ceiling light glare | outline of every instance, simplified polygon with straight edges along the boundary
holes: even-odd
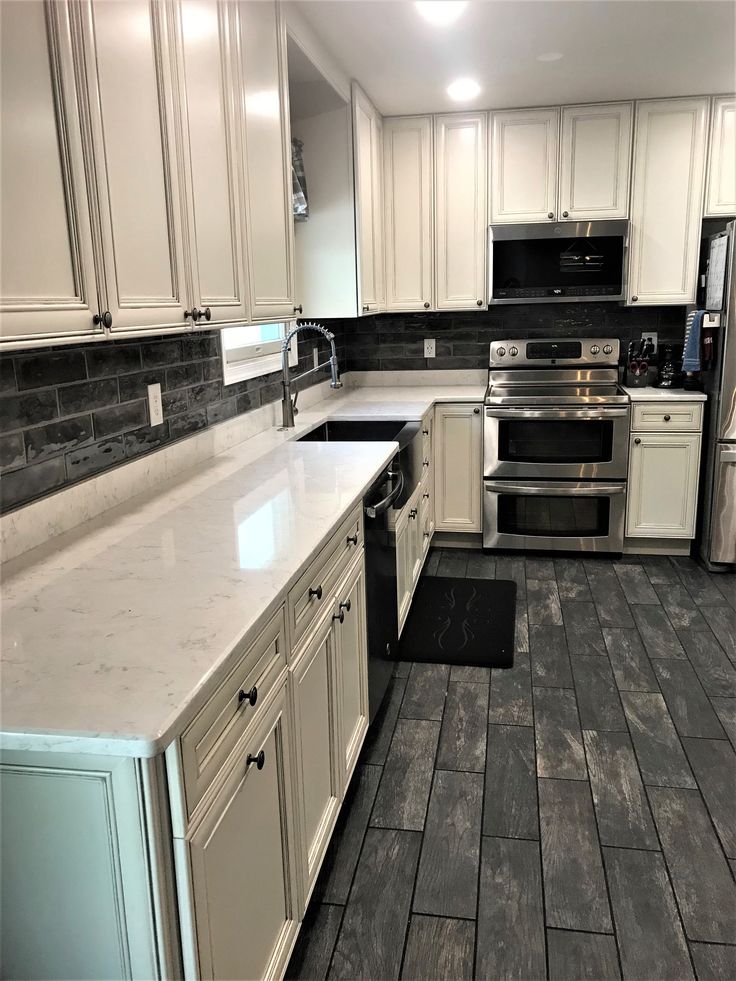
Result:
[[[453,23],[460,17],[467,5],[467,0],[416,0],[415,5],[420,15],[434,26],[447,26]]]
[[[564,57],[562,53],[558,52],[546,52],[538,55],[536,60],[540,62],[555,62],[560,60]]]
[[[447,87],[447,93],[452,100],[457,101],[468,101],[477,97],[481,90],[480,85],[474,80],[467,78],[463,78],[455,81]]]

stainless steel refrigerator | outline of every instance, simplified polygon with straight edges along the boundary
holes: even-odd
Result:
[[[720,313],[720,325],[715,334],[715,354],[712,368],[701,374],[708,398],[704,453],[702,522],[699,546],[702,559],[712,571],[732,569],[736,561],[736,221],[730,221],[723,232],[710,236],[709,241],[705,309],[712,313]]]

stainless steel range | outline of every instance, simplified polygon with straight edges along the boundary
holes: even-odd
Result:
[[[619,340],[590,338],[572,340],[550,339],[494,341],[490,347],[489,383],[485,399],[484,438],[484,547],[501,548],[621,552],[623,547],[630,416],[629,398],[618,385]]]

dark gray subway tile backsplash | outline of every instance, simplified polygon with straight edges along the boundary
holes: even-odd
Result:
[[[0,358],[0,500],[4,512],[232,417],[282,398],[279,372],[223,387],[219,331],[194,334],[147,338],[7,353]],[[647,330],[657,330],[659,342],[683,343],[685,315],[684,307],[625,308],[612,304],[542,305],[504,307],[466,313],[384,314],[359,319],[324,321],[336,334],[340,370],[406,370],[486,367],[490,341],[506,336],[616,336],[625,344]],[[328,350],[322,339],[307,333],[300,344],[300,362],[293,374],[312,368],[312,349],[317,346],[323,361]],[[164,423],[152,428],[148,422],[147,385],[161,383]],[[424,359],[423,338],[435,338],[437,357]],[[321,372],[308,376],[301,385],[310,386],[328,377]]]

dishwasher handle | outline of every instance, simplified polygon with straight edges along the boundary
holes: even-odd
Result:
[[[403,491],[404,485],[404,479],[403,472],[399,471],[398,476],[398,481],[386,498],[374,505],[364,507],[365,515],[369,518],[373,519],[383,514],[388,510]]]

